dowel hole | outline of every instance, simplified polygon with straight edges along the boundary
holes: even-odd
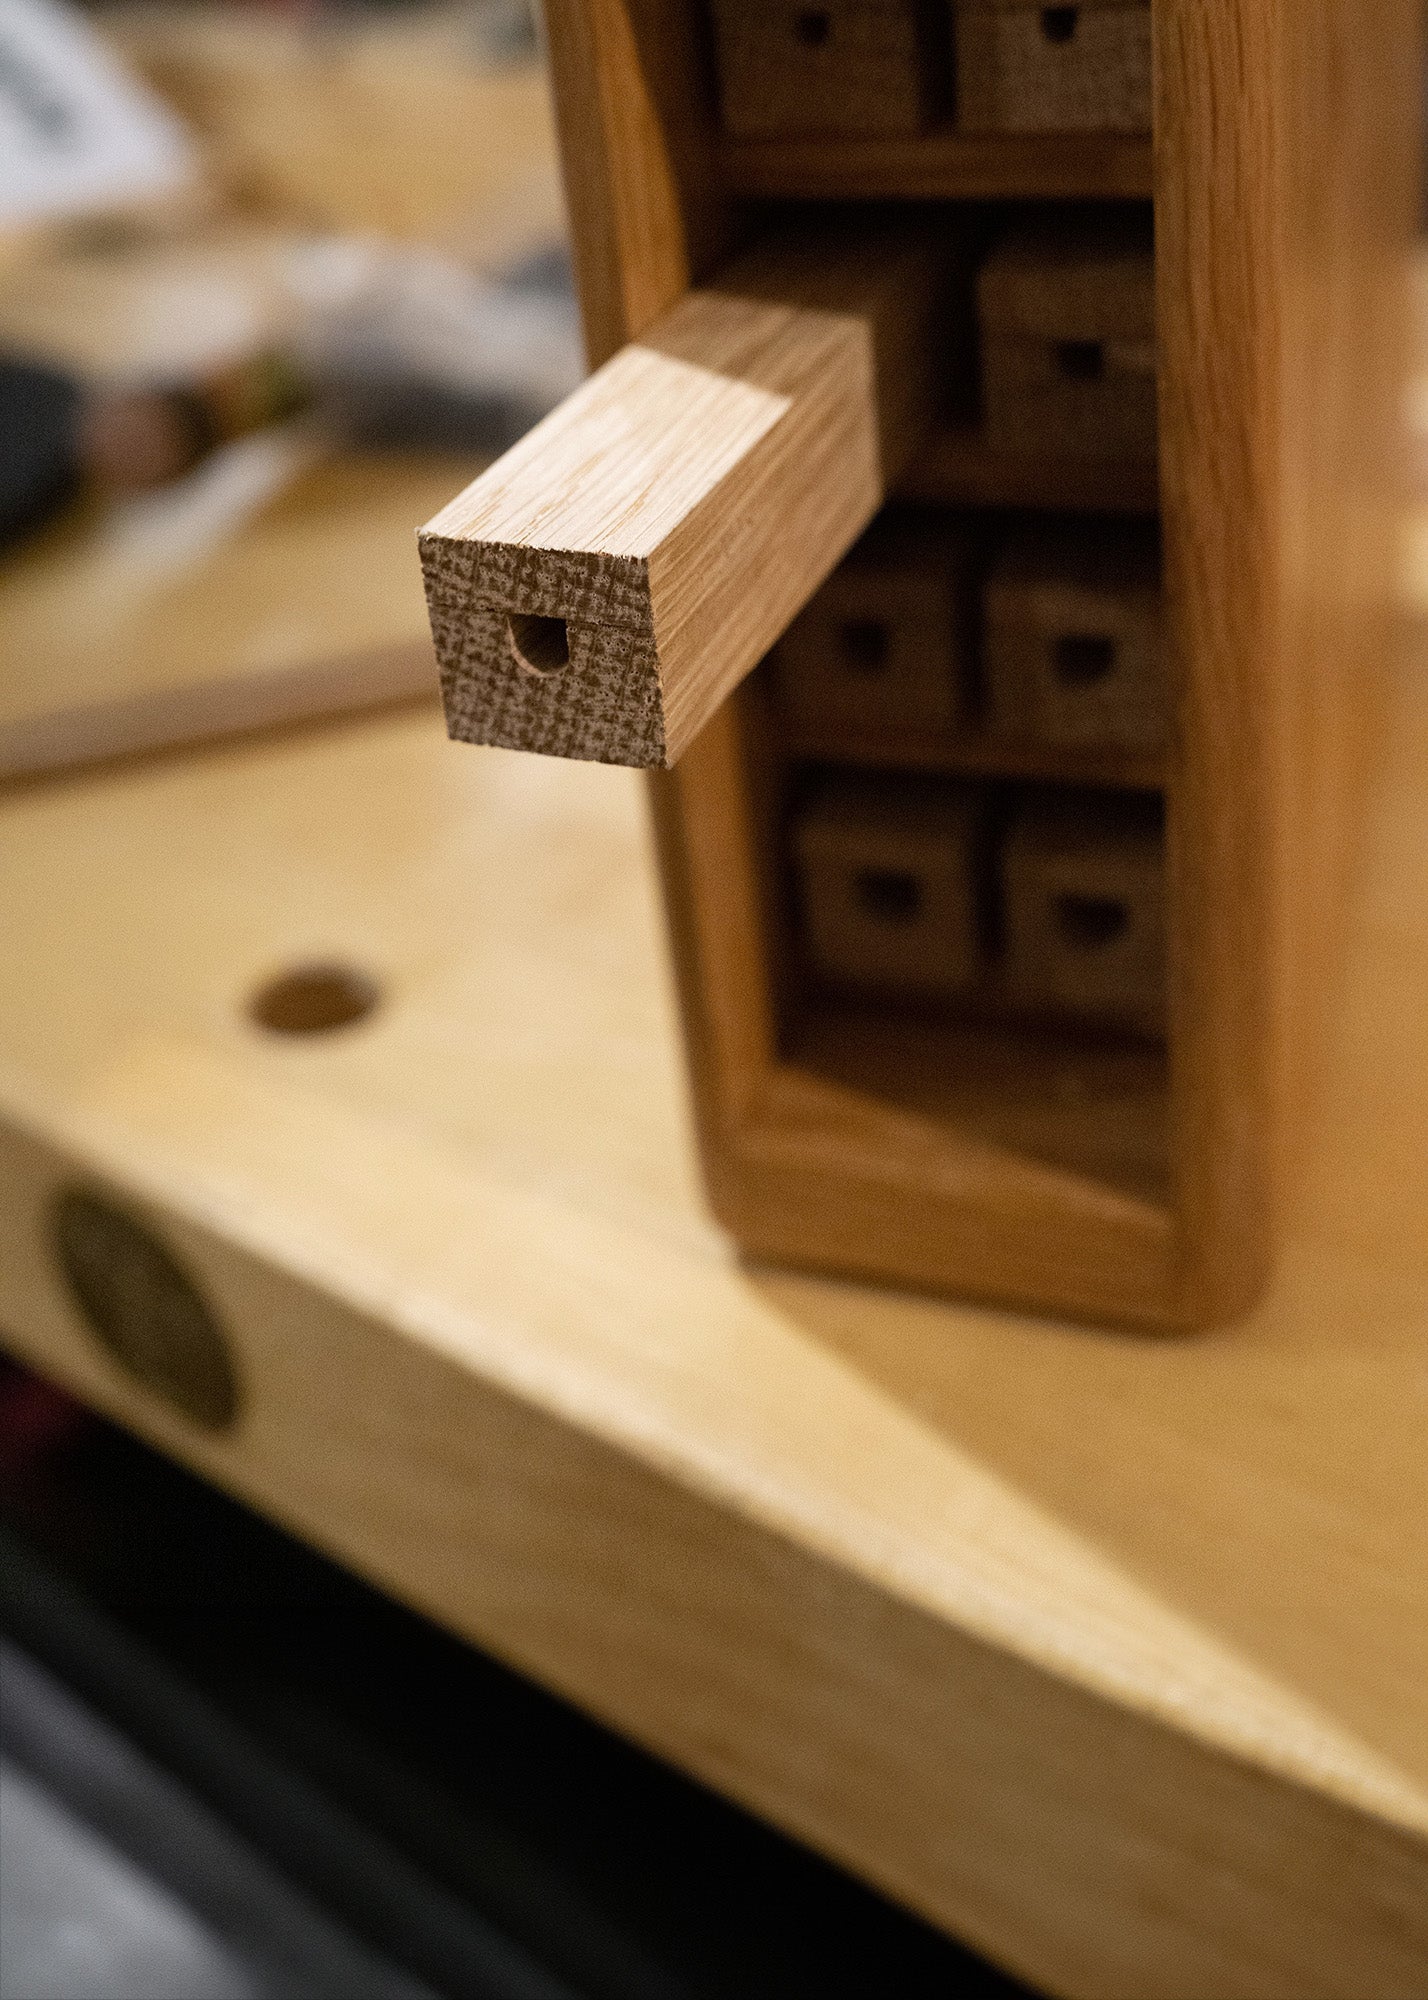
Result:
[[[1082,688],[1094,685],[1108,678],[1115,669],[1117,650],[1114,640],[1101,635],[1067,634],[1056,640],[1053,657],[1055,677],[1062,686],[1069,688]]]
[[[549,676],[560,672],[569,665],[569,641],[566,621],[559,618],[512,612],[507,619],[508,645],[517,665],[526,671],[542,676]]]
[[[1047,41],[1056,44],[1066,44],[1075,38],[1079,24],[1080,8],[1074,6],[1045,7],[1041,11],[1041,33]]]
[[[909,926],[918,919],[922,906],[922,885],[915,874],[900,870],[869,869],[859,872],[855,879],[855,890],[858,902],[864,913],[876,922],[888,926]]]
[[[1100,382],[1105,376],[1105,349],[1102,342],[1088,340],[1069,340],[1056,343],[1054,352],[1057,369],[1065,379],[1077,382]]]
[[[1065,942],[1074,949],[1082,951],[1100,951],[1121,939],[1129,929],[1130,915],[1127,905],[1121,899],[1068,892],[1056,896],[1054,907],[1056,920]]]
[[[357,970],[337,964],[314,964],[292,968],[268,981],[253,995],[248,1004],[249,1017],[258,1025],[272,1033],[301,1037],[327,1034],[351,1026],[373,1014],[381,996],[375,982]]]
[[[794,30],[796,38],[802,46],[813,49],[824,47],[831,37],[832,27],[831,15],[827,11],[816,9],[805,9],[798,12],[794,19]]]
[[[839,647],[844,664],[851,672],[865,676],[874,676],[886,670],[890,652],[890,634],[886,622],[876,619],[858,619],[844,622],[839,629]]]

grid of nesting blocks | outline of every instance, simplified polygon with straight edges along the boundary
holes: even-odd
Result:
[[[885,511],[783,639],[764,669],[779,727],[785,877],[801,983],[873,1002],[1161,1037],[1166,1011],[1163,809],[1157,778],[1171,707],[1161,640],[1158,532],[1132,496],[1152,490],[1157,430],[1153,256],[1148,204],[969,212],[956,220],[976,246],[958,313],[971,339],[948,337],[948,356],[976,352],[975,367],[949,362],[948,400],[992,452],[1058,466],[1061,506],[1081,464],[1101,505],[1124,467],[1128,504],[1116,513]],[[910,134],[947,119],[970,133],[1148,132],[1151,118],[1150,0],[1089,0],[1077,7],[1042,7],[1015,0],[823,0],[711,0],[725,129],[739,136]]]

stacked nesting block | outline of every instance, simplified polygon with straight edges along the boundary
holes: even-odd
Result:
[[[1153,751],[1164,746],[1169,731],[1169,694],[1162,632],[1158,544],[1153,530],[1132,522],[1015,529],[1007,535],[988,575],[983,599],[982,658],[989,727],[1001,738],[1053,747]]]
[[[1150,0],[1084,0],[1076,6],[1040,6],[1024,0],[829,0],[810,5],[797,0],[711,0],[724,126],[733,136],[764,139],[825,135],[872,139],[914,134],[944,120],[970,136],[1149,132],[1153,91]]]
[[[1011,228],[984,261],[978,282],[983,412],[987,441],[1011,453],[1154,462],[1157,444],[1156,343],[1153,246],[1148,221],[1114,212],[1045,215]]]
[[[808,6],[793,0],[714,0],[713,12],[725,129],[736,135],[754,137],[826,134],[884,136],[914,133],[928,125],[950,102],[949,40],[942,8],[925,0],[829,0],[829,4]]]
[[[1152,93],[1151,9],[1146,0],[1086,0],[1076,6],[1041,6],[1025,0],[956,0],[957,117],[960,128],[970,133],[1148,132]]]

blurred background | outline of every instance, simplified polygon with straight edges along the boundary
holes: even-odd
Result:
[[[204,732],[414,694],[435,684],[411,531],[579,379],[581,346],[569,280],[550,112],[532,15],[522,0],[395,6],[180,4],[64,9],[57,0],[4,0],[0,22],[0,778]]]

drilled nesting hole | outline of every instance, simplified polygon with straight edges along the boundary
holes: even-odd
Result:
[[[891,926],[908,926],[918,919],[922,906],[922,886],[915,875],[906,871],[874,869],[859,872],[855,879],[855,891],[859,905],[867,916],[879,923]]]
[[[886,670],[890,654],[890,633],[886,623],[877,619],[857,619],[844,622],[839,629],[839,644],[842,661],[849,671],[862,676],[874,676]]]
[[[275,1034],[300,1037],[327,1034],[355,1024],[372,1014],[380,1001],[380,990],[372,979],[356,969],[338,964],[313,964],[291,968],[265,983],[250,999],[247,1013],[256,1024]]]
[[[1119,899],[1067,892],[1056,897],[1054,907],[1056,920],[1066,944],[1077,950],[1092,951],[1106,948],[1124,936],[1130,925],[1130,915],[1127,905]]]
[[[1115,641],[1102,635],[1068,634],[1056,640],[1053,654],[1054,670],[1057,681],[1066,688],[1080,688],[1094,685],[1108,678],[1115,668],[1117,653]]]
[[[832,30],[831,16],[826,10],[806,9],[798,12],[794,19],[794,32],[796,38],[802,46],[812,49],[824,47],[829,41]]]
[[[546,677],[558,673],[568,666],[570,657],[568,632],[565,619],[512,612],[507,621],[508,643],[517,665],[531,673]]]
[[[1073,6],[1042,8],[1040,17],[1041,33],[1049,43],[1066,44],[1075,38],[1079,24],[1080,8]]]
[[[1103,343],[1090,340],[1068,340],[1059,342],[1055,345],[1055,358],[1057,369],[1065,379],[1076,382],[1100,382],[1105,376],[1105,349]]]

